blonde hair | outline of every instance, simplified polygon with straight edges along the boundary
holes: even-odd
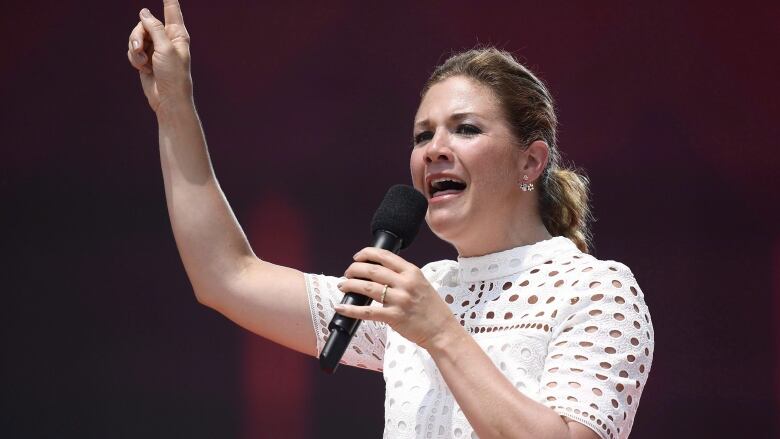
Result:
[[[486,47],[455,54],[434,70],[422,89],[421,97],[436,83],[453,76],[466,76],[490,88],[499,102],[515,137],[523,149],[536,140],[544,140],[550,149],[548,163],[538,181],[540,214],[547,230],[554,236],[564,236],[572,240],[582,252],[589,252],[592,238],[589,224],[593,219],[590,208],[589,180],[582,171],[563,166],[557,143],[557,118],[555,114],[552,97],[543,82],[509,53],[492,47]]]

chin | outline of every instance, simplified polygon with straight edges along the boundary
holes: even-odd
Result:
[[[433,233],[439,238],[451,244],[457,237],[464,222],[462,218],[456,218],[451,215],[441,214],[444,212],[439,212],[431,216],[430,210],[426,216],[426,222]]]

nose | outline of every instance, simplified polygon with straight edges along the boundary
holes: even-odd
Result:
[[[452,152],[449,146],[446,130],[439,130],[428,143],[425,148],[425,155],[424,159],[427,164],[433,163],[435,161],[452,161]]]

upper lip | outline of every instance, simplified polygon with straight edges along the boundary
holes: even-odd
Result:
[[[450,179],[454,180],[461,181],[467,184],[465,179],[455,174],[444,172],[439,173],[435,173],[426,175],[425,180],[425,191],[429,198],[431,197],[432,193],[432,181],[439,179]]]

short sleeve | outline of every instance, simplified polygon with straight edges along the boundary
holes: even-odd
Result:
[[[640,399],[650,371],[654,347],[654,331],[644,296],[629,268],[615,261],[594,261],[578,268],[581,274],[572,291],[560,308],[559,320],[553,331],[540,382],[539,402],[551,408],[560,414],[588,426],[605,439],[627,438],[632,428]]]
[[[317,343],[317,353],[321,352],[329,335],[328,325],[335,314],[334,305],[340,302],[344,294],[337,288],[337,284],[344,279],[330,276],[311,274],[306,273],[305,277],[310,310]],[[386,326],[383,322],[367,321],[363,320],[339,363],[381,372],[383,368],[383,359],[386,340]],[[382,306],[376,302],[372,302],[371,306]]]

